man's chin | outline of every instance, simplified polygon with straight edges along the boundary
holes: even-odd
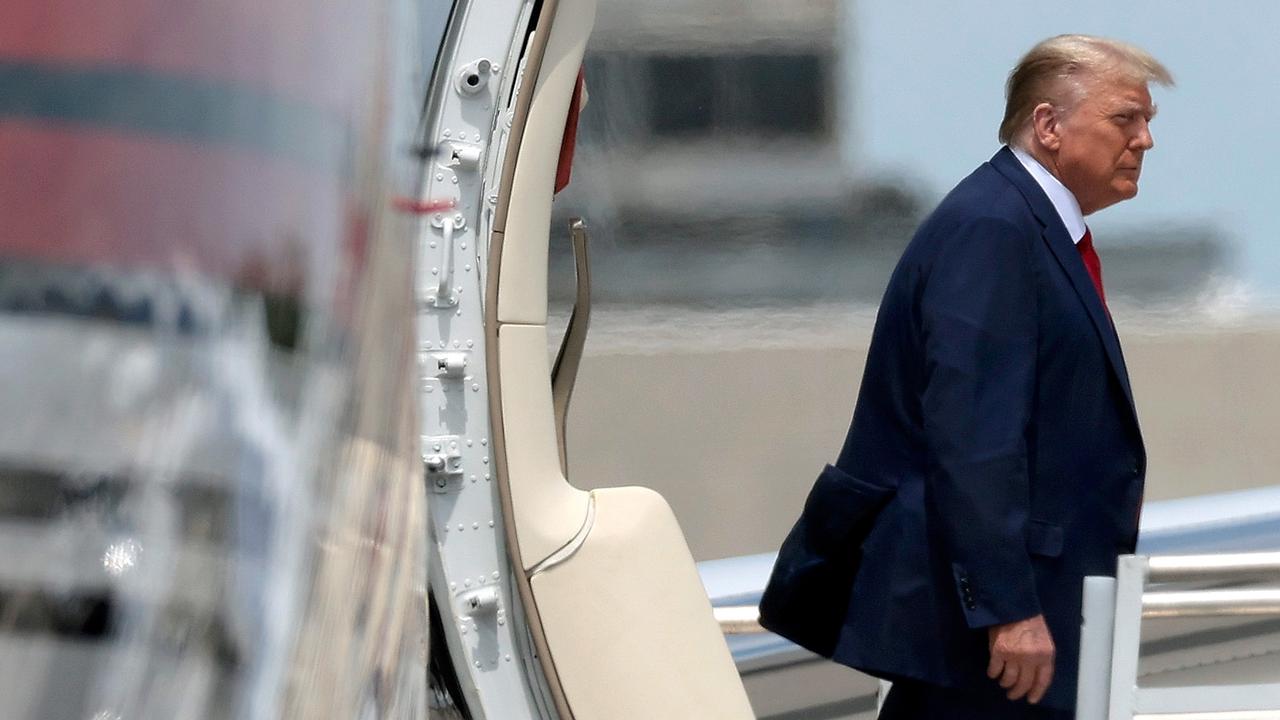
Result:
[[[1120,200],[1126,200],[1131,199],[1138,194],[1138,184],[1136,180],[1122,183],[1116,188]]]

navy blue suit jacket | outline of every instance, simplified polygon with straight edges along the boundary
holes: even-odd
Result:
[[[957,185],[919,228],[892,275],[878,315],[852,423],[836,466],[858,480],[898,488],[869,533],[833,659],[884,678],[911,678],[988,695],[1003,692],[985,673],[989,660],[987,627],[1044,614],[1057,648],[1055,677],[1042,705],[1068,710],[1075,704],[1083,576],[1114,574],[1117,554],[1133,552],[1145,469],[1145,454],[1118,337],[1076,249],[1050,200],[1007,147]]]

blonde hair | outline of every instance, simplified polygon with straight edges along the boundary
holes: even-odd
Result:
[[[1154,83],[1170,87],[1175,83],[1168,70],[1150,54],[1132,45],[1109,39],[1085,35],[1060,35],[1042,41],[1032,48],[1018,63],[1009,75],[1005,89],[1006,105],[1005,114],[999,130],[999,141],[1008,144],[1030,121],[1034,108],[1041,103],[1048,102],[1055,105],[1073,105],[1083,91],[1079,82],[1084,77],[1116,78],[1133,82]],[[1066,104],[1061,94],[1064,90],[1074,96]]]

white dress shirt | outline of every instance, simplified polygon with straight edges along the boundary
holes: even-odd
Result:
[[[1087,230],[1082,212],[1074,195],[1053,175],[1033,157],[1022,149],[1010,146],[1013,153],[1047,195],[1061,219],[1073,242],[1078,244]]]

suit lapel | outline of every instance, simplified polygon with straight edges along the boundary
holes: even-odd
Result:
[[[996,169],[1018,188],[1042,226],[1042,237],[1069,279],[1078,297],[1085,307],[1093,323],[1130,408],[1136,419],[1136,412],[1128,375],[1116,332],[1078,252],[1053,204],[1009,148],[1005,146],[992,158],[991,163]]]

